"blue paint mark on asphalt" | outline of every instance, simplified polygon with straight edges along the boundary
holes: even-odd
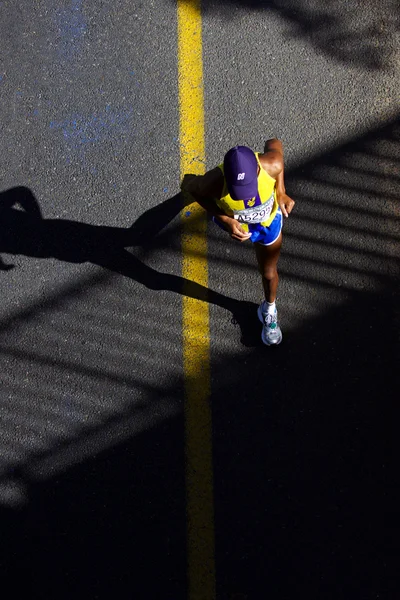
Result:
[[[64,10],[56,14],[56,23],[60,33],[59,49],[61,56],[65,59],[70,60],[81,51],[83,39],[87,29],[87,25],[85,17],[82,11],[83,0],[70,0],[69,6]]]
[[[133,108],[127,108],[118,111],[114,111],[109,103],[102,113],[87,116],[82,114],[74,113],[69,117],[62,121],[50,121],[50,128],[61,133],[67,148],[67,152],[66,159],[68,164],[78,159],[84,163],[87,151],[99,144],[112,142],[113,149],[120,143],[123,143],[123,136],[131,132],[131,124],[133,113]]]
[[[168,188],[166,186],[163,190],[164,193],[167,193],[168,192]]]

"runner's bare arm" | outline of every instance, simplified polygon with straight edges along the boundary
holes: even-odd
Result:
[[[210,214],[215,217],[221,222],[232,238],[241,241],[247,240],[252,235],[244,231],[239,222],[232,217],[226,214],[215,202],[215,198],[221,198],[224,182],[224,178],[220,169],[216,167],[202,176],[189,175],[185,175],[181,187],[182,191],[191,195],[196,202],[201,206]]]
[[[221,197],[223,185],[223,176],[221,170],[217,167],[201,175],[185,175],[181,185],[182,192],[190,194],[197,203],[201,206],[209,213],[214,216],[219,216],[225,214],[216,204],[215,199]]]
[[[285,217],[288,217],[294,206],[295,201],[286,194],[284,179],[284,165],[283,146],[281,141],[275,138],[267,140],[264,147],[264,154],[259,155],[260,162],[265,171],[276,180],[276,185],[277,201]]]

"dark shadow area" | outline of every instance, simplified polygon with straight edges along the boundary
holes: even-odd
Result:
[[[396,33],[400,25],[400,13],[398,4],[392,0],[385,0],[378,4],[370,0],[363,2],[355,0],[335,0],[328,2],[317,0],[202,0],[202,12],[213,11],[223,14],[226,19],[241,18],[233,10],[240,8],[267,13],[271,11],[276,12],[286,20],[290,27],[287,33],[288,37],[300,37],[305,39],[319,51],[337,60],[346,64],[374,70],[390,69],[396,50]]]
[[[398,464],[398,435],[390,424],[398,418],[399,363],[398,340],[398,292],[394,288],[383,294],[355,293],[350,303],[310,323],[308,327],[289,336],[276,352],[253,353],[245,365],[235,362],[235,369],[218,366],[220,385],[213,390],[212,403],[213,411],[217,540],[218,599],[229,599],[228,591],[243,591],[250,598],[266,597],[288,600],[296,596],[314,598],[395,598],[397,594],[398,570],[392,561],[393,545],[398,550],[396,509],[399,487]],[[222,384],[229,376],[229,389]]]
[[[33,464],[50,463],[70,447],[72,456],[79,457],[78,440],[72,436],[43,452],[28,451],[29,460],[17,468],[12,468],[0,479],[0,494],[3,502],[11,507],[1,509],[2,539],[9,542],[2,547],[0,563],[5,581],[9,581],[15,591],[36,598],[70,598],[75,595],[101,599],[158,597],[175,599],[186,598],[184,447],[182,417],[166,420],[145,432],[129,436],[129,440],[76,467],[70,467],[66,475],[54,476],[40,484],[29,474]],[[177,276],[158,272],[133,255],[127,248],[141,247],[141,258],[151,248],[163,247],[166,241],[161,232],[185,205],[184,199],[179,194],[146,212],[129,228],[99,227],[75,221],[59,219],[44,219],[36,198],[28,188],[18,187],[0,193],[0,252],[77,263],[89,262],[134,280],[153,290],[167,290],[214,302],[232,312],[226,323],[240,320],[246,339],[259,345],[259,326],[254,319],[255,305],[234,300]],[[69,376],[94,378],[100,381],[118,383],[118,374],[113,377],[112,369],[100,371],[50,353],[43,357],[36,357],[34,352],[4,347],[0,354],[16,361],[32,361],[38,370],[60,367]],[[57,306],[58,298],[50,298],[4,322],[1,329],[3,335],[11,328],[33,318],[35,311],[51,311]],[[163,396],[183,398],[183,390],[146,390],[140,382],[138,387],[147,393],[146,403],[155,411]],[[112,423],[103,423],[96,435],[104,438],[103,448],[108,446],[107,436],[113,436]],[[82,282],[61,292],[67,297],[79,295]],[[121,428],[124,420],[138,418],[141,406],[121,416]],[[136,388],[134,372],[125,384]],[[12,270],[9,259],[2,263],[4,271]],[[18,445],[26,454],[27,448],[13,440],[12,451]],[[87,433],[86,444],[90,447],[89,433],[94,434],[93,426]],[[103,276],[97,276],[90,285],[101,283]],[[44,426],[51,428],[51,415]],[[39,417],[31,417],[37,428]],[[20,500],[25,496],[28,504]]]
[[[11,585],[16,595],[43,600],[49,598],[67,599],[73,597],[96,599],[118,598],[125,599],[150,597],[186,600],[186,572],[185,543],[186,537],[184,480],[183,429],[182,416],[163,423],[100,455],[88,460],[83,464],[70,469],[64,474],[44,482],[29,484],[29,504],[14,510],[2,508],[0,513],[2,540],[1,565],[2,581]]]
[[[172,275],[156,272],[125,249],[134,246],[163,248],[162,228],[182,209],[182,198],[174,197],[140,217],[131,228],[98,227],[72,221],[43,219],[32,193],[24,187],[2,193],[0,200],[0,252],[77,262],[89,261],[137,281],[153,290],[165,289],[212,302],[242,317],[251,341],[246,360],[229,355],[212,363],[213,385],[212,389],[217,576],[218,600],[231,600],[234,593],[250,599],[291,600],[296,597],[355,600],[397,597],[397,550],[398,445],[396,428],[399,381],[399,307],[398,262],[399,152],[399,124],[396,120],[287,174],[287,187],[296,199],[302,197],[285,234],[287,239],[282,258],[282,278],[308,285],[309,296],[320,295],[327,308],[298,327],[284,331],[284,342],[276,349],[259,345],[260,330],[253,303],[242,303]],[[3,508],[0,516],[3,544],[0,558],[5,580],[12,582],[14,594],[29,588],[29,597],[68,599],[76,595],[99,600],[141,598],[186,599],[185,564],[185,519],[183,417],[168,420],[68,470],[38,482],[28,481],[26,465],[12,476],[29,486],[29,503],[15,510]],[[347,300],[333,307],[328,298],[341,285]],[[332,270],[339,269],[341,280],[329,279]],[[354,204],[353,192],[363,195]],[[341,186],[333,186],[338,173]],[[375,169],[371,179],[371,156]]]
[[[279,348],[252,351],[246,360],[213,366],[218,380],[212,395],[214,439],[217,545],[218,600],[228,600],[232,592],[242,592],[247,599],[266,598],[288,600],[297,597],[317,599],[396,598],[398,594],[398,570],[393,558],[399,551],[396,516],[399,492],[397,419],[400,378],[399,374],[400,290],[399,285],[400,125],[396,120],[287,174],[287,186],[299,203],[286,233],[287,243],[301,257],[309,244],[315,250],[297,263],[309,285],[304,301],[312,297],[317,287],[329,306],[329,296],[343,285],[347,300],[287,334]],[[283,250],[282,270],[295,281],[292,265],[297,260],[294,252],[289,259]],[[342,273],[335,286],[329,279],[330,268],[339,267]],[[316,263],[326,266],[326,281],[314,271]],[[377,290],[368,289],[367,281],[376,281]],[[335,254],[342,243],[346,250],[340,255]],[[353,204],[356,189],[359,194],[357,204]]]
[[[55,258],[62,261],[77,263],[89,262],[134,280],[152,290],[167,290],[216,304],[230,311],[235,322],[240,324],[242,332],[242,343],[249,345],[259,344],[252,334],[251,323],[255,305],[238,301],[217,293],[196,283],[174,275],[160,272],[148,266],[126,249],[139,246],[145,250],[160,247],[160,241],[155,241],[156,236],[172,221],[185,206],[183,195],[178,194],[147,211],[129,228],[98,226],[76,221],[61,219],[43,219],[38,203],[30,189],[23,187],[18,187],[0,193],[0,253],[17,254],[39,258]],[[13,265],[2,262],[2,270],[11,270]]]

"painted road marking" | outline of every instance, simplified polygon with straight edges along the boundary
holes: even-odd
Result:
[[[208,303],[183,296],[183,358],[185,382],[185,439],[187,518],[188,600],[215,600],[215,571],[212,442],[210,395],[210,361],[209,310]],[[178,68],[180,123],[180,155],[181,177],[186,173],[203,174],[205,170],[205,150],[202,53],[202,28],[200,0],[178,0],[177,6],[178,24]],[[208,287],[206,216],[202,208],[195,204],[185,209],[183,216],[182,251],[183,255],[182,277]]]

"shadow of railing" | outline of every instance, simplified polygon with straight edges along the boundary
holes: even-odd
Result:
[[[388,0],[379,3],[379,7],[371,0],[361,4],[355,0],[336,0],[329,2],[313,0],[202,0],[202,12],[217,12],[228,20],[240,17],[241,9],[266,13],[270,11],[279,15],[289,24],[290,28],[287,33],[288,38],[299,37],[305,39],[319,51],[343,63],[357,67],[378,70],[392,69],[397,46],[396,35],[400,27],[400,14],[398,3]]]
[[[400,187],[399,175],[400,123],[396,120],[288,173],[287,188],[298,202],[286,225],[281,266],[280,314],[284,325],[284,343],[273,351],[259,347],[213,365],[213,415],[217,541],[218,599],[227,600],[232,592],[242,592],[246,598],[268,597],[289,599],[299,595],[314,598],[356,598],[393,597],[395,572],[390,563],[390,550],[383,517],[392,510],[390,495],[400,486],[396,461],[388,458],[398,453],[397,436],[389,424],[397,415],[400,313],[399,309]],[[374,171],[371,175],[369,148],[374,148]]]

